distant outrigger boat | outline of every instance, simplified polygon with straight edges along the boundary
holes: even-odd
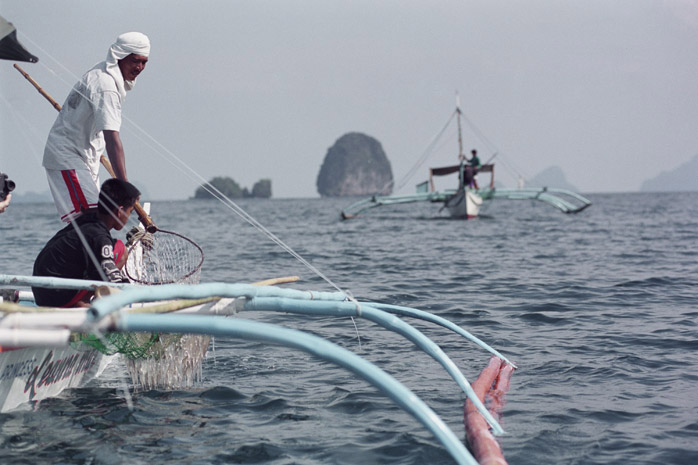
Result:
[[[537,188],[494,188],[494,163],[486,163],[476,168],[470,166],[463,152],[461,129],[461,111],[458,104],[456,110],[458,126],[459,154],[459,164],[429,169],[429,180],[417,185],[417,192],[413,194],[380,196],[375,195],[352,204],[341,212],[342,219],[351,219],[365,211],[381,206],[421,202],[442,203],[442,209],[447,209],[451,217],[465,219],[479,217],[480,208],[484,201],[496,199],[521,200],[538,200],[549,204],[568,214],[577,213],[592,205],[590,201],[577,193],[563,189],[545,187]],[[434,177],[450,175],[458,172],[458,189],[434,190]],[[490,181],[487,187],[481,188],[475,187],[474,176],[481,173],[490,173]]]

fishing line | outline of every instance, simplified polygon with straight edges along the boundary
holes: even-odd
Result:
[[[431,155],[435,151],[434,147],[448,127],[456,114],[458,113],[455,110],[449,117],[447,121],[442,128],[431,140],[416,163],[408,171],[397,185],[396,191],[399,191],[412,177],[421,166]]]
[[[30,38],[23,33],[20,33],[22,40],[26,40],[32,44],[32,46],[40,50],[44,54],[54,63],[61,68],[72,77],[74,82],[70,83],[64,79],[59,75],[51,68],[47,66],[43,60],[39,60],[38,64],[55,77],[68,86],[68,88],[72,88],[75,82],[79,81],[79,76],[76,75],[69,69],[60,61],[55,58],[48,52]]]
[[[461,111],[461,115],[463,119],[468,125],[476,136],[486,145],[488,150],[493,153],[497,153],[498,149],[470,119]]]
[[[441,137],[443,133],[448,127],[456,112],[452,113],[444,126],[435,136],[434,135],[416,162],[401,179],[399,182],[390,181],[384,184],[380,191],[383,192],[391,185],[395,188],[395,192],[399,192],[414,175],[417,170],[431,155],[433,153],[437,151],[434,147]]]
[[[206,191],[228,208],[295,258],[310,270],[340,292],[346,295],[347,293],[336,284],[328,277],[291,248],[231,199],[214,186],[207,181],[202,176],[133,121],[127,118],[124,118],[148,140],[145,140],[137,134],[135,135],[153,150],[158,155],[191,179],[198,180]],[[149,141],[154,144],[161,150],[156,150],[153,146],[148,144]],[[162,154],[162,152],[170,156],[171,160]]]
[[[270,231],[235,202],[206,180],[197,172],[170,150],[152,136],[135,122],[127,117],[123,118],[138,131],[135,135],[158,155],[184,174],[199,180],[203,188],[229,209],[292,256],[303,265],[341,293],[349,300],[360,306],[359,302],[322,272]],[[354,318],[350,317],[355,329],[360,348],[361,344],[359,332]],[[159,150],[150,145],[148,141],[155,145]],[[168,154],[171,158],[167,158],[163,155]],[[147,137],[147,141],[142,138]]]
[[[310,270],[340,292],[347,294],[328,277],[301,256],[265,227],[233,201],[216,188],[209,183],[198,173],[137,124],[136,122],[125,116],[121,117],[138,131],[135,135],[155,152],[185,175],[193,175],[195,180],[200,181],[205,189],[213,195],[213,189],[216,193],[215,197],[232,211],[235,213],[290,254]],[[51,55],[45,52],[42,48],[37,46],[38,49],[47,54],[52,61],[57,62]],[[70,71],[62,65],[61,65],[68,73],[72,75]],[[44,67],[48,69],[48,66],[41,62]],[[82,98],[88,98],[81,93]],[[155,144],[155,147],[147,142]],[[76,80],[80,79],[73,75]],[[65,82],[61,77],[60,79]]]
[[[356,301],[328,277],[291,248],[238,205],[219,190],[206,181],[202,176],[153,137],[130,118],[123,116],[124,120],[137,130],[135,135],[143,142],[147,142],[142,138],[145,137],[160,150],[155,150],[152,145],[145,143],[156,153],[184,174],[199,180],[204,188],[216,198],[228,208],[271,240],[322,279],[337,290],[347,296],[348,300]],[[77,81],[80,79],[51,55],[32,40],[27,40],[34,45],[55,63],[56,63]],[[41,65],[67,85],[71,85],[53,71],[42,60]]]
[[[346,295],[345,291],[336,284],[328,277],[275,235],[214,186],[210,185],[202,176],[142,128],[134,121],[123,115],[124,120],[137,130],[136,136],[155,152],[185,175],[192,175],[201,182],[203,187],[211,194],[215,191],[214,197],[244,220],[270,239],[318,276],[340,292]],[[49,53],[29,38],[29,41],[72,76],[76,81],[80,78],[76,76]],[[42,66],[48,70],[62,81],[67,84],[65,80],[59,76],[42,61]],[[150,145],[143,137],[154,144],[159,150]],[[86,99],[86,95],[80,94]],[[163,155],[167,154],[170,158]]]
[[[486,161],[486,164],[491,162],[495,157],[499,156],[499,161],[501,161],[505,168],[506,168],[512,172],[516,180],[521,179],[528,179],[528,177],[523,175],[519,169],[510,161],[506,160],[502,153],[466,115],[462,114],[462,117],[477,137],[484,142],[488,149],[488,150],[494,154]]]

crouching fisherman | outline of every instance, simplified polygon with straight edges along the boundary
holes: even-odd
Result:
[[[122,241],[113,239],[110,230],[121,230],[126,224],[141,192],[129,182],[117,179],[109,179],[103,183],[99,194],[97,211],[85,213],[56,234],[44,247],[35,260],[33,272],[34,276],[54,277],[117,282],[129,282],[121,271],[127,259],[127,250]],[[89,306],[89,301],[93,294],[93,291],[31,287],[38,306],[67,307],[80,307]]]

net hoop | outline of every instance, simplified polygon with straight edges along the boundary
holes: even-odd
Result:
[[[176,232],[159,229],[151,235],[142,234],[129,248],[129,255],[125,270],[126,274],[131,281],[139,284],[156,285],[190,282],[198,283],[198,275],[204,261],[204,253],[202,248],[191,239]]]

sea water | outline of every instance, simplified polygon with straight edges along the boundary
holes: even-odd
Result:
[[[340,209],[357,199],[282,199],[241,201],[240,206],[336,285],[360,299],[416,307],[454,321],[517,362],[501,420],[506,433],[499,441],[510,464],[698,464],[698,193],[648,194],[589,194],[594,205],[578,215],[566,215],[546,205],[529,201],[492,201],[480,219],[469,221],[451,220],[433,204],[405,205],[374,210],[350,221],[340,221]],[[300,352],[256,342],[217,337],[209,350],[199,385],[189,389],[123,392],[129,376],[120,363],[89,385],[27,409],[0,415],[0,455],[3,463],[110,463],[449,464],[453,460],[424,427],[369,385],[343,369]],[[249,282],[289,275],[301,277],[293,288],[325,290],[335,289],[264,235],[215,201],[154,202],[151,212],[158,226],[192,237],[206,252],[201,281]],[[398,379],[436,411],[457,436],[464,438],[463,395],[441,366],[403,338],[361,319],[308,317],[252,311],[238,316],[312,332],[361,355]],[[59,226],[51,204],[14,204],[0,219],[1,270],[7,274],[30,274],[34,257]],[[448,330],[418,321],[410,321],[441,346],[472,382],[487,362],[489,355]]]

